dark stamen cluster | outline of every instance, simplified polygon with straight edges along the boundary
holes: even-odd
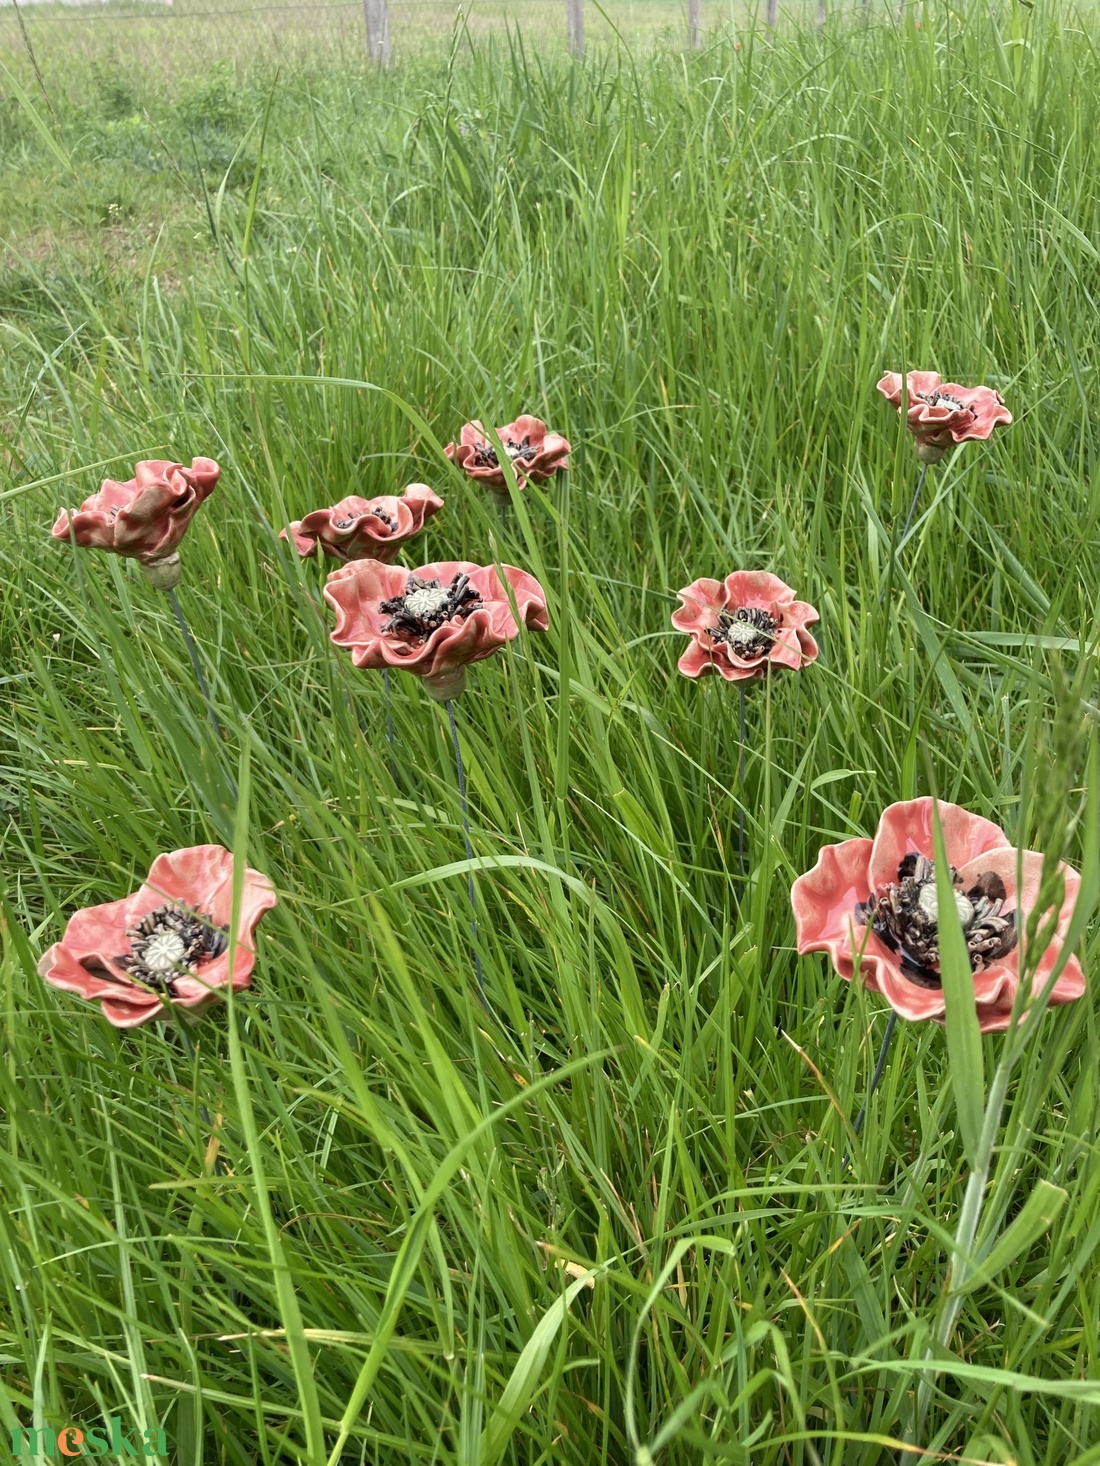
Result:
[[[709,629],[709,635],[715,643],[724,643],[741,658],[750,659],[765,655],[774,643],[779,621],[767,612],[757,607],[740,607],[734,613],[724,609],[718,613],[718,625]]]
[[[939,917],[933,861],[910,851],[898,865],[898,883],[889,883],[881,895],[871,895],[866,903],[856,903],[855,914],[858,924],[870,924],[876,935],[899,956],[903,975],[922,987],[940,988],[938,933]],[[984,872],[969,890],[963,891],[955,867],[950,867],[956,913],[961,924],[972,971],[979,972],[1008,955],[1017,944],[1016,912],[1002,912],[1007,892],[1002,879],[994,872]]]
[[[479,594],[469,583],[469,576],[460,573],[454,577],[449,587],[442,587],[439,580],[426,580],[410,573],[404,595],[381,602],[380,609],[392,618],[382,629],[413,642],[423,642],[436,630],[452,619],[464,620],[483,604]]]
[[[194,970],[200,962],[208,961],[224,953],[228,946],[228,928],[216,925],[209,917],[180,906],[166,905],[149,912],[127,935],[130,941],[130,952],[115,958],[116,965],[141,982],[174,995],[174,979]]]
[[[387,525],[391,533],[396,533],[398,526],[398,522],[396,518],[390,516],[381,507],[374,507],[370,512],[375,517]]]
[[[520,442],[510,439],[504,439],[504,446],[509,458],[513,461],[518,460],[529,461],[537,457],[537,449],[531,446],[529,436],[525,436]],[[494,467],[499,466],[498,454],[493,446],[487,443],[477,444],[472,461],[476,467]]]
[[[929,393],[916,392],[914,395],[931,406],[947,405],[956,409],[970,411],[972,416],[977,416],[975,409],[963,403],[958,399],[949,394],[936,389]]]

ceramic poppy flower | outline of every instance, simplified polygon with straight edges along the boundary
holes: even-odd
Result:
[[[677,663],[680,672],[693,679],[713,672],[730,681],[764,677],[771,668],[781,666],[797,670],[818,657],[818,646],[806,627],[820,619],[813,605],[796,600],[794,591],[777,577],[764,571],[732,572],[722,581],[702,577],[677,593],[683,605],[671,615],[673,626],[689,635],[692,641]]]
[[[547,480],[560,469],[567,469],[571,446],[565,438],[548,430],[544,421],[529,415],[521,415],[512,423],[496,430],[512,464],[519,488],[528,480],[538,482]],[[448,444],[444,452],[471,477],[506,499],[507,485],[495,447],[490,443],[480,422],[476,421],[463,425],[458,444]]]
[[[943,458],[952,443],[988,439],[997,424],[1012,424],[1012,416],[999,392],[987,387],[967,388],[951,383],[944,384],[936,372],[911,371],[904,383],[899,373],[887,372],[877,384],[878,390],[901,412],[903,387],[907,393],[907,427],[915,435],[918,460],[933,464]]]
[[[881,994],[903,1018],[944,1020],[945,1009],[939,969],[938,906],[935,886],[932,798],[895,803],[883,812],[874,839],[854,839],[822,848],[815,868],[795,881],[791,894],[799,954],[827,951],[840,976],[851,980],[857,967],[866,987]],[[955,918],[961,922],[973,974],[979,1024],[983,1033],[1006,1029],[1019,981],[1017,944],[1020,930],[1037,900],[1043,856],[1031,851],[1017,852],[997,824],[941,801],[938,810],[955,892]],[[1041,990],[1058,959],[1080,886],[1080,877],[1071,867],[1061,866],[1066,889],[1055,936],[1040,962],[1033,989]],[[1051,1004],[1063,1004],[1081,997],[1086,980],[1076,957],[1071,957],[1054,985]]]
[[[229,934],[233,889],[233,857],[229,851],[217,845],[203,845],[158,855],[142,887],[125,899],[80,910],[70,918],[61,940],[48,949],[38,964],[39,974],[52,986],[99,1004],[105,1017],[117,1028],[131,1028],[171,1015],[171,1007],[196,1017],[219,999],[231,980],[234,991],[248,987],[254,964],[253,933],[264,912],[278,903],[269,878],[246,866],[231,977],[229,969]]]
[[[503,584],[496,566],[483,567],[469,562],[434,562],[413,571],[371,560],[357,560],[330,573],[323,594],[336,611],[337,623],[330,639],[337,646],[350,651],[355,665],[362,668],[399,668],[423,677],[428,693],[441,702],[458,695],[465,686],[466,666],[490,655],[519,634],[520,622],[535,630],[548,629],[546,597],[536,578],[512,566],[499,566],[507,585]],[[519,622],[513,613],[508,587],[514,597]]]
[[[156,459],[136,463],[134,478],[124,483],[108,480],[75,511],[61,511],[51,531],[55,540],[74,540],[79,547],[104,549],[139,561],[148,578],[158,589],[169,590],[180,581],[178,547],[195,513],[217,485],[221,469],[212,459],[193,458],[190,470],[178,464]]]
[[[321,551],[326,556],[346,561],[370,557],[390,564],[404,543],[422,531],[426,519],[443,507],[443,500],[426,485],[415,483],[407,486],[400,496],[385,495],[367,499],[356,496],[346,497],[332,507],[314,511],[280,532],[280,538],[292,538],[299,555],[305,559]]]

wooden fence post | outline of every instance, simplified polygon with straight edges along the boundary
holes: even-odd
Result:
[[[371,61],[386,66],[390,59],[390,41],[387,0],[364,0],[368,55]]]
[[[583,57],[585,44],[584,37],[584,27],[583,0],[567,0],[568,43],[571,54],[579,60]]]
[[[701,0],[689,0],[688,7],[688,17],[691,49],[701,49],[702,43],[701,12]]]

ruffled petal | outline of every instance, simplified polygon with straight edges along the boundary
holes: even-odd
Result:
[[[725,578],[726,605],[732,608],[755,607],[773,614],[777,606],[784,609],[795,600],[795,592],[778,577],[766,571],[735,571]]]
[[[870,865],[871,884],[877,892],[898,879],[898,866],[906,854],[915,852],[929,859],[934,859],[932,799],[925,797],[889,805],[880,818]],[[1009,841],[999,826],[958,806],[940,801],[939,815],[949,862],[958,867],[989,850],[1009,847]]]
[[[858,949],[859,933],[855,926],[854,908],[869,898],[868,866],[873,843],[870,839],[858,838],[822,847],[815,868],[795,880],[791,892],[791,902],[795,918],[797,949],[802,956],[813,951],[826,951],[840,975],[850,980],[853,972],[853,952]]]
[[[704,632],[717,624],[718,613],[727,606],[727,597],[724,582],[709,578],[700,578],[676,593],[682,605],[670,615],[675,628],[690,635],[696,632]]]

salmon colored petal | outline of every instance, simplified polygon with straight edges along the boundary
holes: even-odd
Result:
[[[191,469],[163,460],[144,460],[135,465],[134,478],[125,483],[105,479],[98,493],[87,499],[75,514],[61,513],[52,530],[55,539],[73,538],[80,547],[105,549],[147,562],[175,552],[197,510],[216,484],[221,470],[212,459],[194,458]]]
[[[815,868],[795,880],[791,892],[791,902],[795,918],[797,949],[801,956],[814,951],[827,951],[840,975],[850,979],[853,971],[853,933],[858,948],[859,932],[855,925],[855,907],[869,898],[868,868],[873,843],[870,839],[858,838],[822,847]]]
[[[979,1027],[982,1033],[1005,1031],[1009,1026],[1017,986],[1014,982],[999,993],[995,1001],[978,1004]],[[1050,1006],[1060,1006],[1079,999],[1086,992],[1086,980],[1076,955],[1068,959],[1062,974],[1056,982],[1049,1001]],[[1060,943],[1055,942],[1044,956],[1032,988],[1035,995],[1039,993],[1060,955]],[[1028,1010],[1024,1009],[1021,1021],[1027,1021]]]
[[[944,383],[937,372],[909,372],[905,385],[898,373],[886,373],[877,387],[901,412],[903,389],[906,397],[905,409],[908,427],[918,441],[941,446],[988,438],[996,425],[1012,423],[1012,416],[999,392],[985,386],[968,388],[955,383]]]
[[[129,925],[127,913],[129,898],[79,910],[70,918],[65,931],[66,946],[71,950],[86,952],[105,951],[115,956],[125,950],[126,933]]]
[[[393,667],[435,680],[492,654],[519,633],[520,622],[535,630],[548,629],[548,614],[545,595],[536,578],[515,567],[502,566],[503,582],[495,567],[483,567],[471,562],[432,562],[413,571],[381,565],[373,561],[359,561],[330,574],[323,594],[337,612],[337,625],[330,637],[334,644],[351,652],[354,666],[365,669]],[[403,597],[411,576],[448,587],[458,575],[465,575],[482,604],[463,617],[453,617],[418,643],[387,629],[392,615],[381,611],[381,601]]]
[[[907,1018],[945,1020],[943,990],[912,981],[902,969],[897,954],[871,929],[858,925],[854,907],[898,880],[898,866],[904,856],[914,851],[933,859],[931,798],[896,803],[884,811],[874,840],[824,847],[814,870],[796,880],[792,892],[800,952],[827,950],[840,975],[850,979],[858,959],[858,973],[868,988],[880,992],[898,1013]],[[1034,852],[1016,853],[999,827],[958,807],[942,803],[938,805],[948,858],[959,870],[961,888],[968,891],[981,875],[996,874],[1006,886],[1005,910],[1026,912],[1036,902],[1043,858]],[[1007,1027],[1019,981],[1018,950],[972,977],[980,1030],[993,1033]],[[1055,968],[1080,887],[1080,877],[1071,867],[1061,866],[1066,892],[1059,915],[1059,932],[1042,957],[1034,983],[1036,993]],[[1069,959],[1053,990],[1052,1003],[1072,1002],[1086,991],[1084,974],[1076,957]],[[1017,861],[1022,873],[1017,881]]]
[[[820,618],[813,606],[795,599],[793,590],[777,577],[764,571],[734,571],[721,582],[703,577],[677,592],[682,605],[670,615],[674,627],[692,637],[693,646],[679,658],[678,669],[691,678],[712,670],[730,681],[763,678],[772,665],[798,670],[818,656],[817,644],[803,626]],[[719,625],[720,612],[756,608],[771,617],[776,630],[772,644],[766,652],[748,656],[737,653],[726,639],[716,639],[712,634]]]
[[[796,629],[783,627],[776,634],[774,643],[766,660],[775,665],[784,666],[797,670],[801,668],[803,661],[798,633]]]
[[[932,815],[933,800],[928,797],[892,804],[882,813],[876,834],[870,868],[871,884],[877,892],[898,879],[898,866],[906,854],[916,852],[931,860],[934,855]],[[949,863],[960,866],[989,850],[1007,848],[1010,844],[999,826],[958,806],[940,801],[939,814]]]
[[[873,957],[865,957],[860,970],[868,987],[879,992],[898,1014],[910,1021],[940,1020],[945,1012],[945,1003],[941,989],[926,988],[907,979],[898,967],[896,957],[872,934],[868,945],[874,944],[878,951]],[[868,966],[872,968],[875,979],[873,984],[866,975]]]
[[[886,372],[877,384],[877,389],[893,406],[900,406],[902,392],[904,383],[900,373]]]
[[[810,625],[820,621],[820,617],[815,607],[808,603],[796,600],[783,608],[783,621],[785,626],[792,626],[801,631]]]
[[[1016,953],[1012,952],[1008,957],[984,970],[974,974],[974,994],[978,1009],[998,1007],[1006,1001],[1010,1009],[1020,979],[1016,968]]]
[[[1068,959],[1064,968],[1055,983],[1050,1000],[1051,1006],[1062,1005],[1074,1001],[1083,996],[1086,990],[1086,979],[1077,956],[1073,955]],[[1040,963],[1037,979],[1033,985],[1033,991],[1040,992],[1061,954],[1061,942],[1052,943]]]
[[[815,661],[819,655],[819,649],[817,641],[809,632],[799,628],[797,632],[802,658],[802,666]]]
[[[518,487],[522,489],[526,481],[539,482],[547,480],[560,470],[568,468],[569,443],[561,435],[550,432],[542,419],[523,413],[513,422],[497,429],[497,436],[503,444],[522,444],[526,440],[527,456],[512,458],[512,467]],[[463,425],[458,444],[447,444],[445,454],[471,478],[483,483],[486,487],[501,490],[507,486],[507,478],[499,463],[476,463],[477,449],[493,445],[479,420]]]
[[[38,965],[39,974],[52,986],[100,1004],[109,1021],[121,1027],[136,1026],[168,1012],[163,996],[118,965],[118,959],[132,955],[130,932],[149,913],[167,905],[192,911],[222,927],[230,921],[233,885],[233,857],[220,846],[206,845],[170,852],[157,857],[143,886],[130,897],[73,914],[61,939],[44,954]],[[276,904],[276,895],[267,877],[247,866],[244,870],[233,975],[233,987],[247,987],[254,966],[253,931],[264,913]],[[205,960],[199,956],[195,970],[173,979],[174,1001],[178,1006],[197,1011],[210,1005],[229,981],[229,953]]]
[[[761,571],[737,571],[727,576],[725,581],[727,606],[734,607],[749,606],[771,611],[774,607],[785,607],[795,600],[795,592],[778,577],[770,573]]]
[[[991,851],[958,865],[961,888],[966,891],[972,888],[980,876],[986,873],[996,874],[1004,884],[1006,892],[1005,909],[1030,913],[1037,901],[1043,862],[1042,854],[1030,851],[1017,851],[1006,844],[1004,848]],[[1063,904],[1063,921],[1067,925],[1080,885],[1080,877],[1068,867],[1063,866],[1062,870],[1066,883],[1066,898]],[[1022,871],[1023,886],[1018,886],[1018,871]]]
[[[168,1018],[168,1010],[157,1000],[148,1005],[140,1008],[106,999],[100,1004],[103,1015],[115,1028],[124,1029],[139,1027],[161,1018]]]
[[[325,555],[345,562],[369,558],[388,563],[395,558],[402,545],[423,529],[426,518],[443,506],[443,500],[426,485],[410,484],[401,495],[380,495],[368,500],[358,496],[347,496],[334,506],[313,511],[281,532],[281,538],[292,537],[299,555],[306,559],[321,550]]]
[[[713,651],[708,652],[700,643],[692,641],[677,663],[678,669],[683,675],[693,678],[721,671],[716,662]]]
[[[706,630],[716,625],[718,612],[726,607],[727,601],[725,585],[720,581],[702,577],[676,593],[683,604],[671,615],[672,624],[676,629],[689,633]]]

